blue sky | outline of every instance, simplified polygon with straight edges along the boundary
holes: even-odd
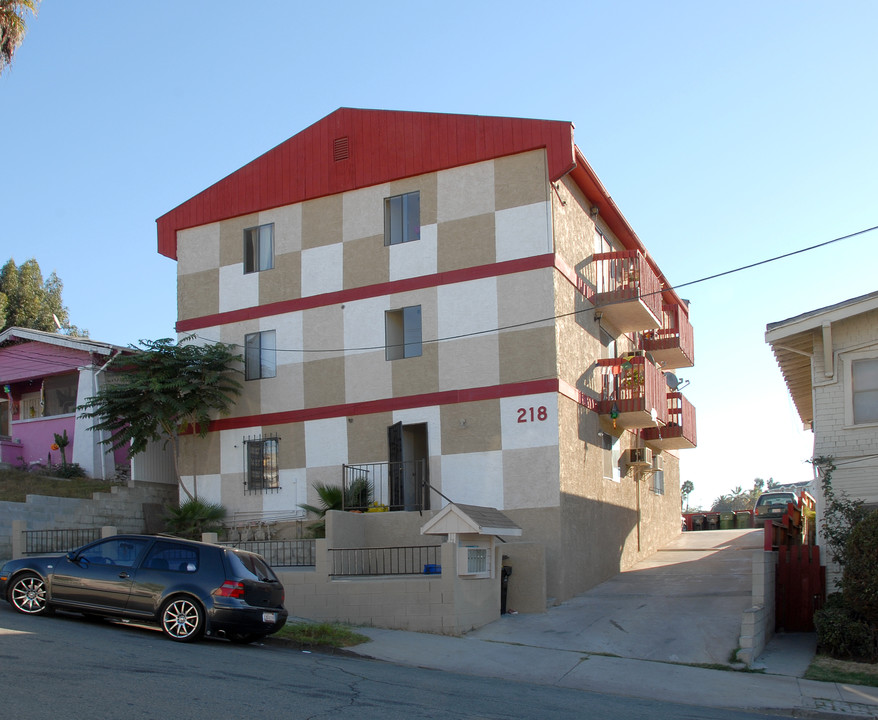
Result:
[[[575,141],[670,281],[679,285],[878,225],[878,96],[876,92],[878,3],[863,1],[613,2],[340,2],[325,4],[276,0],[248,3],[214,0],[74,3],[45,0],[10,70],[0,78],[0,99],[6,139],[0,210],[0,261],[36,258],[45,273],[59,273],[72,322],[97,339],[124,345],[173,335],[176,295],[175,262],[157,254],[155,218],[341,106],[570,120],[576,125]],[[697,408],[699,448],[683,453],[682,479],[695,483],[693,502],[706,503],[738,484],[748,489],[756,476],[786,482],[810,479],[811,433],[802,430],[764,336],[766,324],[878,289],[875,277],[878,231],[771,264],[683,288],[696,334],[696,367],[678,373],[691,382],[685,393]]]

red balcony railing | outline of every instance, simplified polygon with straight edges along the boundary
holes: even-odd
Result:
[[[644,332],[640,348],[649,352],[657,362],[667,369],[690,367],[694,366],[694,334],[688,316],[679,304],[663,304],[662,309],[662,327]]]
[[[645,442],[657,449],[691,449],[697,445],[695,408],[679,391],[667,392],[667,424],[663,427],[646,427],[641,432],[641,436]]]
[[[602,370],[602,390],[598,410],[601,415],[609,416],[616,427],[629,428],[645,428],[657,425],[664,426],[668,419],[668,404],[666,398],[667,388],[662,371],[642,356],[598,360],[598,365]]]
[[[640,331],[660,328],[662,312],[661,282],[642,254],[636,249],[616,252],[594,254],[594,290],[590,299],[612,324],[623,332]]]

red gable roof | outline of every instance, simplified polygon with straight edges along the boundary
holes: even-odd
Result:
[[[478,162],[540,148],[547,149],[550,179],[556,181],[575,167],[572,123],[568,122],[480,116],[341,108],[231,174],[158,219],[158,252],[176,260],[176,232],[180,230],[259,211],[399,179]]]

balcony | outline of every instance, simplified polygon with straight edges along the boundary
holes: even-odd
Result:
[[[690,449],[696,447],[696,417],[694,407],[683,396],[681,392],[667,392],[668,418],[667,424],[663,427],[646,427],[641,432],[641,437],[647,445],[657,450],[676,449]]]
[[[343,466],[343,509],[347,511],[371,512],[380,510],[395,511],[418,511],[430,509],[430,488],[427,479],[427,464],[425,460],[405,462],[380,462]]]
[[[604,318],[621,332],[655,330],[661,328],[662,302],[660,281],[641,253],[636,250],[594,254],[594,291],[589,298]]]
[[[598,414],[613,422],[613,427],[624,428],[649,428],[666,425],[668,418],[667,386],[662,372],[642,355],[636,355],[623,358],[597,360],[602,373],[602,391],[598,406]]]
[[[688,317],[681,306],[676,304],[663,304],[662,309],[662,326],[655,330],[645,331],[641,341],[641,349],[650,353],[655,361],[665,369],[674,369],[694,366],[694,336],[692,327]]]

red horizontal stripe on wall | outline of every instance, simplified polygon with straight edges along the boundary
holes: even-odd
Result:
[[[555,262],[555,255],[551,253],[497,263],[405,279],[300,298],[178,321],[176,325],[177,332],[187,332],[203,328],[340,304],[360,300],[416,290],[552,267]]]
[[[298,423],[313,420],[364,415],[440,405],[456,404],[553,392],[559,392],[560,384],[557,378],[424,394],[362,402],[231,418],[223,418],[210,422],[210,432],[251,427]]]

